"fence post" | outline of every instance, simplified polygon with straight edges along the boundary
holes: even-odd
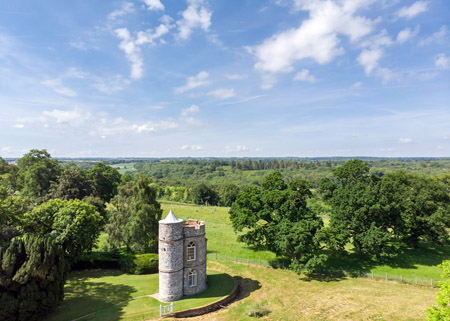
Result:
[[[415,277],[415,284],[417,285],[418,284],[417,281],[417,277]]]
[[[400,280],[402,284],[403,283],[403,279],[401,274],[400,276]]]
[[[431,287],[433,287],[433,279],[431,279]]]
[[[373,271],[371,272],[372,280],[374,279],[374,275]]]
[[[386,272],[385,274],[385,278],[386,282],[388,281],[388,277]]]

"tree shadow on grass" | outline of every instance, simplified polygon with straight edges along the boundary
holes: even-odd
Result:
[[[444,260],[450,260],[450,246],[441,246],[430,243],[422,242],[419,249],[414,249],[402,246],[396,256],[384,259],[374,260],[368,257],[361,256],[353,251],[345,251],[340,253],[332,252],[328,252],[329,257],[323,270],[313,274],[309,274],[302,279],[307,280],[313,280],[329,282],[341,280],[348,276],[353,277],[368,276],[375,267],[385,265],[393,268],[397,268],[413,270],[417,269],[417,264],[428,266],[435,266],[439,264]]]
[[[79,318],[82,320],[100,320],[96,316],[97,313],[102,312],[101,320],[114,320],[118,320],[123,313],[122,309],[126,306],[126,302],[132,299],[131,294],[136,291],[133,287],[126,285],[106,283],[107,282],[93,282],[88,280],[96,277],[95,274],[89,273],[85,276],[81,273],[76,273],[76,275],[70,277],[65,287],[65,298],[61,305],[56,308],[46,319],[52,321],[73,320]],[[101,271],[100,275],[103,276],[117,275],[117,271]]]

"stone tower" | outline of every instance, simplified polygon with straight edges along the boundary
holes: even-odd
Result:
[[[185,295],[192,295],[200,292],[206,289],[206,250],[205,225],[203,221],[193,220],[190,219],[186,222],[176,217],[171,210],[164,220],[159,221],[159,300],[165,302],[175,301],[181,298]]]

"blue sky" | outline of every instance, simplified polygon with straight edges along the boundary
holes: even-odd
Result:
[[[450,156],[450,2],[446,0],[411,1],[407,0],[190,0],[80,1],[2,1],[0,16],[0,157],[19,157],[33,148],[46,149],[54,156],[85,157],[106,156],[110,157],[235,156],[241,157],[286,156]]]

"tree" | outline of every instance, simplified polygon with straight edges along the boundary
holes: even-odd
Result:
[[[395,231],[400,238],[410,247],[417,248],[421,238],[440,244],[448,243],[448,230],[450,227],[450,196],[445,185],[438,181],[433,179],[407,173],[403,171],[398,171],[384,175],[382,179],[382,187],[389,187],[382,195],[389,194],[391,199],[390,214],[391,217],[397,218],[397,222],[394,226]]]
[[[29,320],[43,320],[43,315],[55,307],[62,301],[64,294],[64,285],[67,274],[67,265],[63,248],[50,236],[27,235],[11,238],[6,245],[0,245],[0,319],[5,321],[14,320],[22,321]]]
[[[321,248],[320,243],[319,232],[323,225],[321,218],[315,215],[307,206],[307,198],[311,197],[311,193],[308,187],[308,182],[301,180],[296,180],[286,184],[279,172],[275,172],[265,177],[261,188],[251,186],[243,188],[237,197],[230,210],[230,218],[235,232],[245,232],[238,236],[238,240],[254,246],[267,248],[278,256],[291,258],[291,267],[298,270],[303,267],[312,269],[324,263],[326,256],[320,253]]]
[[[34,208],[31,212],[26,215],[26,230],[44,236],[50,236],[55,239],[56,243],[62,245],[69,258],[75,259],[84,253],[91,251],[97,240],[104,223],[103,219],[96,210],[94,206],[86,204],[79,200],[67,200],[53,199]]]
[[[450,261],[445,261],[437,267],[443,268],[442,277],[441,275],[442,280],[439,284],[439,291],[436,296],[437,298],[437,304],[427,309],[427,321],[439,321],[450,320]]]
[[[238,186],[232,183],[226,183],[221,186],[221,187],[218,194],[219,200],[219,205],[222,206],[231,206],[234,201],[235,201],[238,194],[240,190]]]
[[[216,191],[207,185],[203,183],[201,183],[193,187],[191,192],[193,201],[196,204],[202,205],[204,204],[213,205],[217,205],[217,195]]]
[[[148,177],[140,176],[136,182],[130,182],[125,185],[120,187],[118,195],[112,199],[109,209],[110,221],[107,226],[108,238],[108,242],[114,247],[119,247],[123,245],[136,252],[148,253],[157,249],[158,228],[158,223],[161,218],[162,212],[159,202],[156,201],[157,189],[151,185],[152,181]]]
[[[0,176],[3,185],[7,184],[11,190],[15,190],[16,186],[17,175],[17,171],[18,169],[16,165],[12,164],[8,164],[4,159],[0,157]]]
[[[64,170],[59,177],[57,182],[52,183],[47,196],[47,199],[52,199],[56,198],[64,200],[75,199],[81,200],[85,197],[90,195],[93,193],[93,189],[92,182],[88,178],[84,170],[74,164],[69,164]]]
[[[109,202],[117,193],[117,188],[121,181],[121,176],[119,172],[114,168],[103,163],[97,163],[92,169],[88,170],[87,175],[89,179],[93,182],[94,193],[93,194],[94,196],[98,196],[106,202]]]
[[[56,182],[61,171],[61,167],[57,160],[51,158],[50,154],[45,150],[39,150],[33,149],[18,160],[18,183],[21,188],[21,194],[26,198],[36,202],[41,202],[43,197],[44,197],[51,186],[52,182]]]
[[[330,221],[330,227],[324,231],[329,236],[328,241],[328,245],[333,248],[341,250],[345,247],[345,244],[351,241],[359,254],[365,254],[374,257],[392,256],[395,252],[392,248],[391,243],[394,239],[393,227],[395,218],[390,216],[390,207],[391,203],[388,199],[380,203],[380,179],[376,176],[369,175],[369,166],[360,160],[355,159],[349,161],[342,166],[337,168],[333,171],[336,181],[336,186],[330,186],[330,181],[326,181],[325,185],[330,192],[327,197],[332,208],[332,213]],[[388,197],[388,193],[383,194]]]

